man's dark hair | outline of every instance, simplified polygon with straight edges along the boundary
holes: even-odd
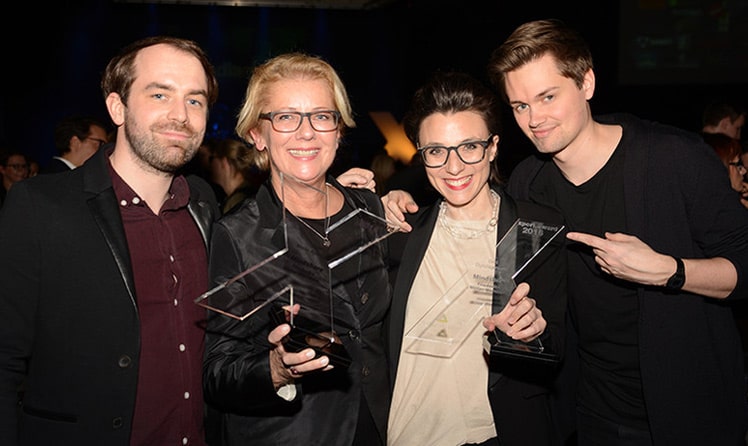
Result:
[[[60,156],[70,152],[70,140],[74,135],[80,140],[87,138],[90,134],[91,126],[98,126],[107,131],[107,125],[101,120],[93,116],[83,115],[75,115],[65,117],[56,124],[54,131],[54,144]]]
[[[101,88],[105,101],[111,92],[117,92],[126,105],[130,92],[130,88],[135,79],[135,59],[140,50],[159,44],[168,45],[178,50],[191,54],[199,60],[205,72],[208,88],[207,92],[208,106],[211,107],[216,101],[218,97],[218,84],[214,68],[207,55],[197,43],[191,40],[168,36],[150,36],[134,42],[123,48],[118,55],[111,59],[105,69],[101,83]]]
[[[727,117],[732,122],[736,121],[740,116],[746,114],[746,110],[738,104],[731,103],[724,101],[715,101],[708,104],[705,108],[702,115],[702,126],[718,126],[720,122],[723,119]]]
[[[505,82],[506,74],[515,70],[548,54],[552,56],[555,60],[558,71],[563,76],[573,80],[578,88],[582,88],[585,76],[589,70],[593,69],[593,60],[588,44],[580,33],[566,25],[563,21],[556,19],[530,21],[515,29],[505,42],[492,52],[488,65],[488,76],[494,86],[500,93],[503,99],[508,102]]]

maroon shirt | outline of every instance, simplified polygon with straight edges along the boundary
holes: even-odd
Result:
[[[130,444],[139,446],[148,445],[205,445],[203,420],[204,410],[201,381],[201,375],[204,346],[204,333],[205,309],[194,303],[194,299],[204,292],[208,285],[206,248],[197,226],[187,210],[190,187],[182,176],[174,178],[169,197],[157,216],[118,175],[110,168],[115,193],[118,200],[127,238],[132,264],[140,324],[141,343],[138,384]]]

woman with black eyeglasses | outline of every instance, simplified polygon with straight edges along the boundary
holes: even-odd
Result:
[[[553,445],[550,388],[563,349],[566,296],[565,257],[558,245],[548,247],[519,271],[520,248],[518,227],[530,234],[539,229],[534,226],[512,226],[517,219],[555,227],[556,242],[563,239],[561,215],[550,209],[512,199],[501,187],[495,163],[500,138],[498,101],[488,88],[475,79],[463,73],[438,73],[416,92],[403,123],[407,136],[417,146],[429,181],[442,197],[434,204],[406,217],[412,232],[395,234],[389,239],[394,271],[393,301],[389,317],[388,348],[390,355],[390,374],[395,378],[388,427],[388,446],[431,445]],[[494,347],[505,347],[508,354],[494,354]],[[516,272],[516,279],[506,277],[503,271]]]
[[[370,190],[345,188],[329,174],[345,129],[355,125],[345,87],[332,67],[319,58],[301,53],[279,55],[254,69],[239,116],[236,133],[254,147],[256,166],[269,171],[269,178],[254,195],[214,225],[209,271],[217,292],[204,300],[213,311],[208,318],[204,372],[204,395],[209,404],[223,412],[224,445],[276,445],[289,444],[359,446],[385,445],[386,415],[389,404],[389,381],[383,339],[383,321],[390,304],[386,243],[376,243],[358,252],[359,248],[388,235],[380,198]]]
[[[3,204],[6,194],[15,183],[28,178],[29,174],[29,165],[27,157],[23,154],[19,152],[11,152],[3,155],[0,159],[0,174],[2,177],[2,188],[0,188],[0,207]]]

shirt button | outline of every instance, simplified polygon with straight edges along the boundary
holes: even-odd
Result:
[[[362,304],[366,304],[369,298],[369,294],[368,292],[364,292],[360,299],[360,300]]]
[[[172,263],[174,262],[174,259],[173,255],[169,255],[169,258]]]
[[[180,344],[179,346],[179,350],[182,352],[183,352],[187,349],[186,348],[184,344]]]
[[[175,307],[178,306],[178,299],[174,299],[174,305]]]
[[[118,429],[122,428],[124,424],[123,421],[122,417],[116,417],[112,419],[112,426],[114,429]]]
[[[363,366],[361,372],[364,377],[366,377],[370,375],[370,370],[368,366]]]
[[[188,443],[188,439],[187,437],[183,437],[182,442],[183,445],[187,445]]]
[[[125,200],[121,200],[120,203],[121,207],[122,205],[123,207],[127,205],[127,201]]]
[[[118,362],[118,366],[121,368],[128,368],[131,364],[131,359],[128,355],[124,355],[119,358]]]
[[[137,204],[136,205],[140,203],[140,198],[136,196],[132,200],[133,204]]]
[[[186,400],[190,398],[190,393],[188,392],[184,392],[184,399]]]

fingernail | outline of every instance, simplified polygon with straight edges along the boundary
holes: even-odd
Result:
[[[306,352],[306,357],[310,359],[315,357],[315,354],[314,350],[310,349]]]
[[[327,366],[329,362],[329,358],[328,357],[324,357],[322,358],[321,358],[320,362],[322,365],[323,366]]]

